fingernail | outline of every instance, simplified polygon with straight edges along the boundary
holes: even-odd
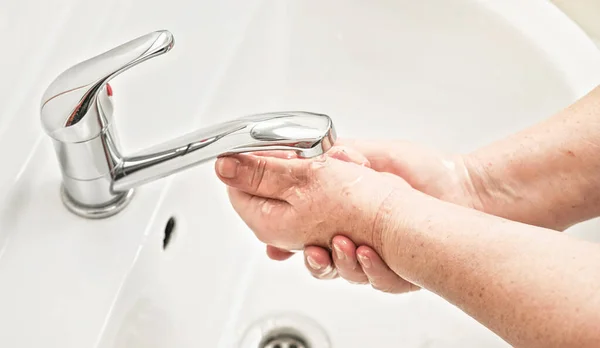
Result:
[[[309,265],[312,269],[319,270],[323,268],[320,264],[315,261],[311,256],[307,256],[307,261]]]
[[[337,258],[341,260],[344,260],[346,257],[342,250],[337,244],[333,244],[333,245],[335,252]]]
[[[217,165],[217,171],[222,177],[230,179],[234,178],[237,174],[237,169],[240,163],[237,159],[229,157],[219,158]]]
[[[371,261],[368,257],[359,254],[358,257],[360,261],[362,266],[366,268],[370,268],[372,265]]]
[[[336,269],[334,268],[330,265],[328,265],[322,273],[321,275],[322,279],[331,279],[335,277],[337,273],[336,274]]]

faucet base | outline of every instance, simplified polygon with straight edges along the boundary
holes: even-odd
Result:
[[[99,219],[111,217],[124,209],[132,199],[134,195],[134,189],[130,189],[120,195],[114,200],[103,206],[86,206],[79,203],[72,199],[65,189],[63,185],[61,185],[61,200],[68,210],[81,217],[91,219]]]

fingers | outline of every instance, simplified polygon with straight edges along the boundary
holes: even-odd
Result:
[[[334,263],[339,275],[351,283],[364,284],[368,283],[368,279],[358,262],[356,254],[356,246],[351,240],[343,236],[335,236],[332,241],[333,252],[332,253]]]
[[[315,278],[322,279],[331,279],[341,277],[352,283],[363,284],[371,284],[373,288],[384,292],[393,293],[401,293],[418,290],[418,287],[400,277],[390,269],[373,249],[365,246],[356,247],[354,243],[346,237],[342,236],[335,236],[332,241],[333,252],[331,257],[328,250],[320,247],[310,246],[305,249],[305,263],[310,272]]]
[[[309,271],[315,278],[322,279],[333,279],[339,275],[351,283],[364,284],[368,283],[368,280],[357,261],[356,254],[356,248],[353,242],[344,236],[335,236],[332,241],[333,251],[331,257],[328,250],[324,248],[313,246],[305,247],[305,264]]]
[[[341,146],[336,146],[329,150],[326,155],[332,158],[334,158],[342,161],[349,162],[368,167],[370,167],[370,163],[368,159],[361,153],[357,151],[352,148]]]
[[[305,265],[310,272],[312,276],[318,279],[333,279],[339,275],[333,265],[329,252],[325,249],[320,247],[313,246],[309,246],[304,249],[304,253]]]
[[[354,139],[338,139],[335,144],[341,147],[350,148],[359,153],[369,162],[371,168],[377,171],[386,171],[390,166],[390,162],[394,159],[393,143],[385,141],[374,141]]]
[[[352,148],[344,146],[334,146],[326,153],[323,155],[333,158],[347,162],[351,162],[360,165],[370,167],[370,164],[367,158],[360,152]],[[294,159],[298,158],[296,152],[292,151],[257,151],[250,154],[257,156],[272,157],[284,159]]]
[[[271,245],[267,245],[266,250],[266,252],[269,258],[276,261],[283,261],[289,259],[292,255],[293,257],[294,253],[289,251],[278,248]]]
[[[293,151],[261,151],[250,154],[229,156],[218,158],[214,166],[218,176],[225,184],[250,194],[270,198],[285,200],[292,187],[301,185],[307,181],[310,170],[310,161],[299,159]],[[349,147],[334,146],[324,156],[369,167],[371,162],[359,152]]]
[[[360,264],[362,268],[373,288],[384,292],[393,293],[403,293],[418,290],[419,287],[401,278],[389,268],[374,250],[365,246],[360,246],[356,252]]]
[[[216,162],[215,169],[219,178],[227,185],[252,195],[283,200],[287,197],[286,193],[293,187],[303,184],[307,179],[309,172],[310,161],[295,159],[286,159],[266,156],[244,155],[237,155],[219,158]]]

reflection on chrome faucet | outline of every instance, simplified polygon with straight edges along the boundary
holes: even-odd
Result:
[[[62,192],[63,201],[70,211],[87,218],[102,218],[114,215],[123,209],[132,198],[135,187],[172,174],[219,156],[237,153],[271,150],[294,150],[301,157],[313,157],[324,153],[331,147],[336,138],[335,129],[330,118],[325,115],[307,112],[273,112],[247,116],[195,131],[131,156],[122,156],[113,117],[112,91],[108,83],[113,77],[145,60],[166,53],[173,47],[174,41],[172,34],[167,31],[158,31],[140,37],[74,66],[60,74],[48,87],[43,97],[41,107],[41,121],[46,132],[53,140],[63,177]]]

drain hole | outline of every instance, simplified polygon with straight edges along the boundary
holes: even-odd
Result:
[[[331,348],[331,343],[325,331],[317,322],[302,314],[281,312],[283,313],[272,313],[258,320],[247,328],[245,333],[242,338],[238,347],[243,348]]]
[[[310,347],[303,338],[298,335],[292,334],[280,333],[267,338],[267,340],[263,343],[259,345],[262,348],[310,348]]]
[[[174,217],[171,217],[167,222],[165,227],[163,241],[163,250],[166,250],[171,240],[172,240],[173,234],[175,230],[176,222]]]

